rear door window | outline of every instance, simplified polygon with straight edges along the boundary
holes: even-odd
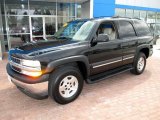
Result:
[[[135,20],[134,22],[135,28],[136,31],[138,36],[152,35],[151,34],[150,30],[148,26],[145,22],[139,20]]]
[[[119,21],[119,27],[118,31],[119,33],[119,37],[122,38],[135,37],[136,35],[135,31],[132,24],[130,22],[126,21]]]

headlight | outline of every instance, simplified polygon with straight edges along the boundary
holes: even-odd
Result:
[[[37,77],[41,75],[42,75],[41,66],[40,62],[39,61],[27,60],[21,60],[21,65],[25,67],[23,68],[22,69],[21,73],[22,73],[29,76],[33,77]]]
[[[21,60],[21,65],[23,65],[29,67],[37,68],[41,68],[41,65],[39,61],[27,60]]]

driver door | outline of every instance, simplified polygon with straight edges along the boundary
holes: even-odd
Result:
[[[101,42],[97,42],[97,44],[91,47],[91,54],[89,56],[89,61],[91,65],[91,75],[93,75],[104,72],[107,70],[113,69],[122,65],[122,53],[121,42],[118,38],[117,40],[117,35],[116,24],[113,22],[105,22],[101,23],[96,33],[98,37],[98,34],[107,34],[109,37],[109,41]]]

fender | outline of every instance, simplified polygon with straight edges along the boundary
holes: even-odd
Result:
[[[138,52],[139,53],[141,49],[146,48],[148,48],[150,52],[150,43],[149,45],[147,44],[143,44],[138,46],[137,47],[135,55],[133,64],[135,64],[136,60],[138,56]]]
[[[56,60],[53,61],[48,64],[46,69],[45,72],[46,73],[52,72],[55,68],[61,65],[70,63],[75,62],[83,62],[85,64],[87,71],[87,76],[91,75],[90,74],[90,67],[89,62],[87,57],[83,55],[80,55],[76,56],[72,56],[60,59]]]
[[[148,48],[150,51],[150,43],[149,45],[147,44],[144,44],[137,46],[136,52],[136,56],[138,54],[140,50],[144,48]]]

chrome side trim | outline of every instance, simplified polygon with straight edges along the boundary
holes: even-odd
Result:
[[[126,60],[134,58],[134,56],[128,56],[130,57],[126,57],[122,59],[117,60],[110,62],[109,62],[102,64],[93,66],[93,68],[97,68],[100,67],[111,64],[119,62],[123,61],[121,60]]]
[[[123,60],[121,59],[119,60],[118,60],[106,63],[94,66],[92,67],[95,68],[102,67],[103,66],[115,63],[120,62]]]
[[[134,56],[129,57],[123,58],[123,60],[126,60],[134,58]]]

